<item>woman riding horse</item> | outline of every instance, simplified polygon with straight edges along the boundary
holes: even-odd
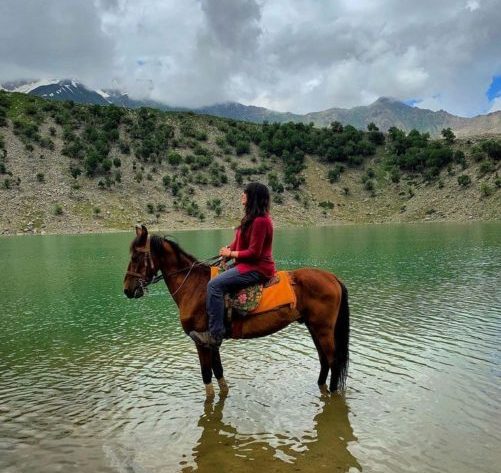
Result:
[[[220,345],[225,335],[224,316],[224,294],[238,290],[270,279],[275,274],[275,266],[272,256],[273,224],[269,213],[270,203],[270,194],[268,189],[265,185],[258,183],[249,183],[240,197],[245,210],[245,214],[240,225],[236,230],[235,238],[229,246],[221,248],[219,253],[222,257],[236,260],[234,266],[220,274],[209,282],[207,288],[206,308],[209,319],[209,330],[204,332],[192,331],[189,335],[199,345],[211,347],[216,347]]]
[[[322,391],[327,390],[326,382],[329,370],[331,374],[329,389],[331,393],[344,388],[348,369],[350,324],[348,294],[345,286],[334,274],[317,268],[301,268],[288,271],[287,279],[291,281],[297,302],[296,307],[280,306],[258,314],[250,314],[232,321],[231,337],[237,339],[247,339],[266,336],[276,332],[295,322],[301,322],[308,328],[319,355],[320,369],[318,384]],[[150,236],[145,225],[136,228],[136,237],[130,246],[131,256],[124,279],[124,292],[127,297],[136,299],[143,296],[148,285],[163,279],[174,301],[179,309],[179,319],[185,334],[208,332],[208,318],[206,313],[208,285],[212,275],[210,266],[187,253],[172,239],[155,235]],[[217,378],[221,393],[227,392],[228,386],[225,380],[218,346],[196,344],[207,399],[213,398],[212,374]],[[241,256],[248,256],[252,245],[251,234],[244,231],[241,225],[231,246],[221,251],[222,255],[235,258],[240,268],[247,272],[249,262]],[[272,273],[273,263],[271,256],[271,229],[268,229],[259,252],[263,258],[265,243],[270,250],[258,272],[264,278]],[[267,214],[255,217],[253,221],[263,222],[263,227],[267,228]],[[250,266],[251,271],[255,270],[257,266]],[[258,208],[268,208],[262,205]],[[160,270],[161,276],[156,275]]]

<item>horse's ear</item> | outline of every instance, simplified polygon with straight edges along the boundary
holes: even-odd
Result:
[[[139,243],[146,243],[147,237],[148,237],[148,233],[147,229],[145,225],[136,225],[136,236],[138,239]]]

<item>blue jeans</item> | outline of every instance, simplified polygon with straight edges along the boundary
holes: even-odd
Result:
[[[225,334],[224,317],[224,294],[238,291],[238,290],[258,283],[265,280],[264,276],[257,271],[252,271],[241,274],[237,268],[232,268],[225,271],[213,279],[208,282],[207,290],[206,307],[209,319],[209,331],[214,338],[223,338]]]

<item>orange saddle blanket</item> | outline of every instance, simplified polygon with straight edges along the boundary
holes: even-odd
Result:
[[[248,312],[251,314],[256,314],[270,311],[276,308],[284,306],[288,306],[291,308],[296,308],[296,297],[288,271],[278,271],[276,274],[279,280],[278,282],[263,288],[261,298],[257,307]],[[215,267],[211,267],[211,279],[215,277],[219,274],[219,268]]]

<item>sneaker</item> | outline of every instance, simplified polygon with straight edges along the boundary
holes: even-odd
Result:
[[[222,340],[216,338],[211,335],[209,331],[200,332],[194,331],[190,331],[189,335],[193,340],[196,344],[207,347],[220,347]]]

